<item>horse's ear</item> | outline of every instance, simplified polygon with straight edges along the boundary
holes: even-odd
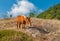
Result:
[[[29,18],[30,20],[30,17]]]
[[[27,17],[27,19],[30,19],[30,17]]]
[[[30,16],[27,17],[30,19]]]

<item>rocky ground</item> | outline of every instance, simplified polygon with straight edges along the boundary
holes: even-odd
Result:
[[[24,29],[26,30],[22,30],[18,29],[17,28],[16,24],[15,19],[11,18],[12,19],[0,19],[0,30],[6,30],[4,29],[10,30],[8,29],[19,31],[21,31],[27,34],[28,35],[32,36],[33,40],[36,41],[60,41],[60,20],[56,20],[44,19],[32,18],[31,19],[31,25],[32,23],[31,27],[27,28]]]

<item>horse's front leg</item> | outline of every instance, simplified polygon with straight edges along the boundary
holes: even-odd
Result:
[[[30,28],[31,24],[31,23],[28,24]]]
[[[22,24],[23,28],[22,26],[23,30],[25,28],[25,24]]]

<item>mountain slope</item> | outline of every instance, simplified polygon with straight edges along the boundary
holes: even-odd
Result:
[[[58,4],[56,5],[51,7],[47,10],[44,12],[43,12],[36,17],[40,18],[49,19],[60,19],[60,4]]]
[[[10,19],[4,19],[0,20],[0,31],[3,30],[10,30],[19,31],[25,33],[30,36],[34,38],[31,38],[35,41],[56,41],[60,40],[60,20],[56,20],[44,19],[35,18],[31,18],[32,27],[28,28],[29,29],[26,28],[25,30],[17,29],[16,23],[14,18]],[[6,33],[5,32],[5,34],[6,34]],[[3,35],[3,34],[2,33],[2,35]]]

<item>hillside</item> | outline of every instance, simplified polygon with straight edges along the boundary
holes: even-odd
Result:
[[[31,27],[27,29],[27,28],[24,30],[17,29],[15,19],[13,18],[9,19],[1,19],[0,22],[0,31],[3,30],[8,30],[19,31],[24,33],[30,36],[31,36],[34,41],[60,41],[60,21],[59,20],[55,20],[45,19],[33,18],[31,18],[32,27],[31,25]]]
[[[0,41],[33,41],[32,37],[29,36],[24,33],[23,33],[19,31],[7,30],[1,30],[0,33]]]
[[[49,19],[60,19],[60,4],[57,4],[51,7],[47,10],[41,13],[36,17],[40,18]]]

